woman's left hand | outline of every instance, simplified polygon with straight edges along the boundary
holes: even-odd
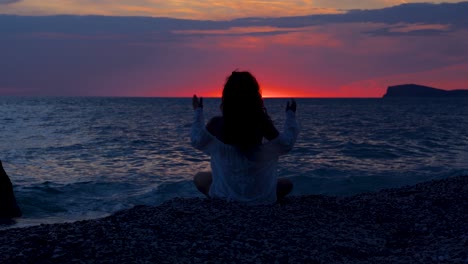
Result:
[[[193,95],[192,101],[192,105],[194,110],[198,108],[198,107],[203,108],[203,98],[201,97],[199,98],[195,95]]]
[[[291,104],[289,101],[287,102],[286,111],[290,110],[294,112],[295,114],[297,106],[296,102],[294,98],[292,98],[291,100]]]

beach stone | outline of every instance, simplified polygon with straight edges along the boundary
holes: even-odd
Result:
[[[250,206],[213,199],[191,198],[176,198],[157,206],[137,206],[100,219],[69,223],[0,230],[0,263],[103,263],[462,263],[467,261],[468,223],[468,193],[464,190],[468,183],[467,175],[413,185],[346,197],[314,196],[288,196],[280,205],[260,206]],[[443,201],[443,206],[433,206],[438,200]],[[414,193],[418,195],[419,199],[414,199]]]
[[[21,217],[22,213],[16,201],[13,190],[13,187],[9,177],[5,171],[2,163],[0,159],[0,218],[10,218]]]

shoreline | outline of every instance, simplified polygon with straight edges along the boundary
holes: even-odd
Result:
[[[0,263],[100,263],[109,262],[203,263],[250,262],[271,263],[277,262],[340,263],[407,263],[411,262],[432,263],[468,263],[468,176],[458,176],[440,180],[435,180],[414,185],[343,197],[314,195],[288,197],[281,203],[269,206],[251,206],[201,198],[175,198],[157,206],[139,206],[121,211],[104,218],[57,224],[44,224],[37,226],[0,230]]]

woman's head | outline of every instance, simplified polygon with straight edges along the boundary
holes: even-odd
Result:
[[[222,108],[227,104],[229,108],[231,103],[236,104],[241,101],[250,105],[261,105],[263,108],[263,102],[260,90],[260,86],[254,76],[249,72],[245,71],[241,72],[235,70],[227,79],[223,89],[222,98]]]
[[[223,90],[221,108],[223,114],[224,124],[224,139],[225,143],[237,146],[244,150],[260,144],[262,140],[265,121],[269,119],[264,107],[263,101],[260,90],[260,86],[254,76],[249,72],[245,72],[234,71],[227,79]]]

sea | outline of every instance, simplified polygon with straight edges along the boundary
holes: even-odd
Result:
[[[33,225],[68,222],[107,216],[117,211],[139,205],[157,205],[176,197],[202,197],[191,181],[196,172],[210,170],[209,157],[190,146],[190,132],[193,114],[190,98],[61,97],[0,97],[0,159],[14,186],[17,201],[23,212],[23,216],[0,228],[24,227]],[[297,118],[302,129],[292,151],[279,159],[279,176],[290,178],[294,185],[293,195],[319,194],[345,196],[460,175],[468,175],[468,98],[383,98],[358,99],[297,99]],[[271,117],[280,132],[284,126],[286,99],[266,99],[265,104]],[[205,120],[220,114],[220,98],[205,98]]]

